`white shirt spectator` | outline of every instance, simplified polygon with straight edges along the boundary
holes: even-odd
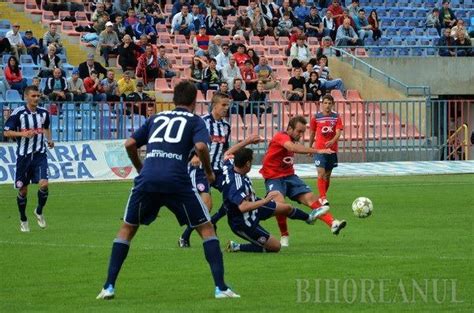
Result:
[[[231,54],[228,50],[227,55],[222,52],[221,52],[216,56],[216,60],[217,64],[216,66],[217,70],[223,70],[228,64],[229,66],[229,59],[231,55]],[[232,89],[230,85],[229,84],[229,89]]]
[[[193,15],[188,13],[186,17],[184,17],[182,16],[184,15],[180,12],[173,17],[171,25],[171,33],[174,33],[175,28],[182,24],[183,20],[183,18],[185,19],[185,24],[189,26],[190,25],[193,23]]]
[[[223,77],[224,79],[228,84],[229,89],[232,90],[233,88],[234,79],[238,78],[242,79],[241,73],[239,68],[235,63],[233,67],[232,68],[230,64],[227,64],[222,71]],[[241,86],[244,90],[245,85]],[[243,80],[242,83],[244,83]]]
[[[19,45],[23,45],[24,43],[20,34],[20,32],[18,32],[15,34],[13,30],[11,30],[7,32],[5,37],[9,40],[10,44],[13,45],[17,46]]]

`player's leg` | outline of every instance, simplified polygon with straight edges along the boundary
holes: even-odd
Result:
[[[213,214],[211,218],[211,222],[213,223],[215,229],[217,229],[217,224],[219,220],[227,215],[227,210],[223,203],[222,203],[220,207],[215,214]],[[216,171],[215,173],[216,179],[212,186],[216,189],[221,193],[223,192],[223,188],[222,188],[224,180],[225,180],[225,175],[220,171]]]
[[[48,196],[48,166],[47,157],[46,153],[38,153],[33,156],[33,160],[31,162],[30,172],[31,182],[39,185],[37,194],[38,198],[38,204],[34,212],[39,226],[42,228],[46,228],[46,222],[43,215],[43,209],[46,203]]]
[[[178,243],[179,247],[183,248],[190,247],[190,238],[192,231],[193,233],[194,228],[187,226],[186,228],[179,239]],[[212,198],[209,192],[202,192],[199,194],[202,200],[209,210],[210,212],[212,208]]]
[[[317,181],[317,185],[319,193],[319,197],[321,201],[322,204],[325,203],[327,204],[327,199],[326,195],[327,187],[327,176],[326,169],[322,167],[317,167],[317,172],[318,176]]]
[[[281,195],[274,199],[277,202],[284,202],[284,198],[286,194],[286,184],[283,177],[282,179],[269,179],[265,180],[265,184],[267,193],[275,190],[279,191]],[[289,246],[289,234],[287,222],[287,217],[284,215],[275,215],[278,225],[280,232],[282,245],[285,247]]]
[[[316,219],[321,215],[327,212],[328,208],[324,210],[312,210],[311,215],[298,208],[293,207],[289,204],[285,203],[280,203],[276,202],[275,214],[282,215],[286,216],[291,219],[304,221],[309,224],[313,224]]]
[[[18,192],[17,199],[17,204],[20,216],[20,230],[23,232],[30,232],[29,225],[26,214],[27,197],[28,189],[28,185],[20,187]]]
[[[232,231],[238,236],[249,242],[250,243],[241,244],[233,241],[229,241],[226,250],[229,252],[250,252],[254,253],[271,252],[279,252],[281,248],[281,244],[279,240],[274,237],[266,230],[260,225],[256,225],[255,227],[246,227],[243,225],[240,227],[231,227]]]
[[[15,186],[18,190],[17,200],[17,204],[20,216],[20,230],[23,232],[30,232],[28,220],[26,215],[26,211],[28,188],[28,184],[30,183],[31,179],[32,170],[31,169],[32,161],[31,157],[18,157],[16,163],[15,182]]]
[[[48,181],[47,179],[43,179],[39,181],[38,196],[38,205],[35,210],[34,213],[36,217],[38,224],[41,228],[45,228],[46,226],[46,222],[43,213],[43,209],[46,203],[48,196]]]

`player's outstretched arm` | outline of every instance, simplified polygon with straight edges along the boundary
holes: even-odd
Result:
[[[20,131],[16,131],[8,130],[3,132],[4,137],[13,138],[23,137],[28,138],[33,138],[35,135],[36,134],[34,130]]]
[[[209,181],[209,183],[211,183],[215,180],[215,176],[212,170],[210,162],[209,150],[207,144],[203,142],[197,142],[195,145],[195,149],[196,153],[200,160],[207,177]]]
[[[263,199],[258,200],[253,202],[245,200],[239,205],[239,210],[243,213],[254,210],[268,203],[278,196],[279,192],[277,191],[271,191],[271,192],[267,194],[267,196]]]
[[[264,141],[264,140],[261,136],[253,134],[248,137],[242,141],[236,144],[231,147],[225,152],[224,157],[227,158],[233,155],[235,152],[244,147],[251,144],[257,144]]]
[[[310,147],[307,147],[301,144],[292,142],[290,141],[286,141],[283,146],[288,150],[288,151],[300,154],[311,154],[318,153],[318,150],[314,149]]]
[[[138,174],[141,170],[143,166],[138,154],[138,149],[136,140],[133,138],[128,138],[125,143],[125,148],[130,159]]]

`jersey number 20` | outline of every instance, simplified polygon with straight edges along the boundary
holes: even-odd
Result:
[[[153,123],[160,123],[149,139],[149,143],[162,142],[164,141],[168,143],[177,143],[181,141],[187,120],[183,117],[178,117],[170,118],[166,116],[159,116],[154,119]],[[173,136],[171,133],[174,127],[176,130],[176,126],[177,128],[176,132]]]

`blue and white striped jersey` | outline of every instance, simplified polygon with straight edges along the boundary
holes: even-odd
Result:
[[[43,133],[44,129],[49,129],[50,123],[49,112],[45,109],[37,106],[36,112],[30,111],[25,105],[15,109],[7,121],[4,127],[5,131],[11,130],[14,131],[24,131],[33,130],[37,133],[34,137],[30,138],[21,137],[17,138],[17,157],[24,156],[33,153],[46,153],[46,139]]]
[[[229,144],[231,129],[230,125],[227,121],[223,120],[218,121],[213,118],[212,114],[208,114],[202,117],[205,123],[210,135],[211,142],[209,147],[211,166],[213,170],[222,170],[223,162],[223,158],[225,151],[229,148]]]

